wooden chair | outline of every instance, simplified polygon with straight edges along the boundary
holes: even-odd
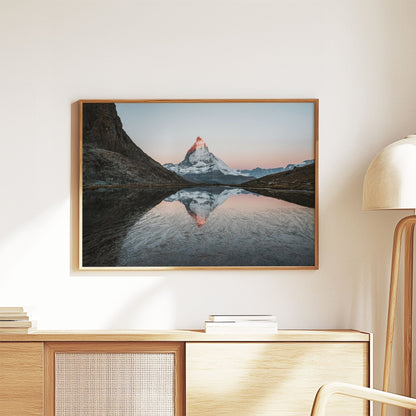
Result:
[[[316,394],[312,409],[311,416],[324,416],[328,402],[332,395],[337,394],[358,398],[371,401],[379,402],[387,405],[391,405],[413,410],[416,410],[416,399],[400,395],[365,387],[343,383],[330,383],[322,386]]]

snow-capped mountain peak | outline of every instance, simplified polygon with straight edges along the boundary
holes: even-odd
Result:
[[[194,152],[195,150],[203,148],[207,148],[208,151],[208,148],[206,144],[202,138],[198,136],[195,142],[190,149],[186,152],[187,155]]]
[[[227,164],[210,152],[207,145],[203,139],[198,136],[195,142],[187,152],[183,161],[178,164],[166,163],[164,167],[176,173],[189,181],[199,183],[222,184],[239,184],[252,179],[250,175],[242,173],[241,171],[231,168]]]

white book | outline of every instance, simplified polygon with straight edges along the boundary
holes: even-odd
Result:
[[[276,316],[272,315],[209,315],[209,320],[214,322],[229,321],[269,321],[276,322],[277,320]]]
[[[205,332],[209,334],[276,334],[278,331],[278,326],[277,322],[267,321],[258,321],[224,322],[219,322],[205,321]]]
[[[265,327],[249,326],[251,327],[244,326],[240,326],[207,326],[205,330],[206,334],[277,334],[278,330],[277,327]]]
[[[219,322],[209,321],[205,321],[205,326],[208,327],[247,327],[247,328],[258,327],[277,328],[277,322],[269,321],[223,321]]]

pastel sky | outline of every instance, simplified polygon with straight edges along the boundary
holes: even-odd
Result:
[[[124,129],[131,139],[146,153],[160,163],[178,163],[183,160],[187,151],[199,136],[205,141],[210,151],[233,169],[251,169],[257,167],[268,168],[284,166],[290,163],[298,163],[308,159],[314,159],[314,103],[116,103],[117,112],[122,121]]]

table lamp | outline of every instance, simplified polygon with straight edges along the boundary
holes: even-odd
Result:
[[[363,191],[363,209],[367,210],[390,209],[416,209],[416,133],[393,143],[384,148],[372,161],[365,175]],[[396,226],[394,235],[387,325],[383,382],[383,390],[388,392],[390,375],[395,313],[402,241],[404,234],[404,379],[404,395],[411,396],[412,339],[412,303],[413,281],[413,252],[414,230],[416,222],[416,215],[411,215],[400,220]],[[381,415],[386,416],[387,408],[384,403]],[[410,415],[410,410],[406,410],[406,415]]]

